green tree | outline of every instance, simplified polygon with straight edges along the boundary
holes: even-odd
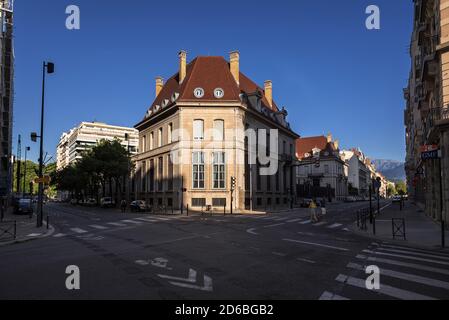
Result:
[[[407,194],[407,187],[404,181],[398,181],[400,182],[396,182],[395,185],[396,190],[399,195],[403,195]]]

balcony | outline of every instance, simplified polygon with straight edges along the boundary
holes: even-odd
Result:
[[[443,108],[439,107],[439,108],[430,108],[424,123],[424,134],[428,143],[434,143],[438,137],[439,127],[445,125],[449,125],[449,106]]]

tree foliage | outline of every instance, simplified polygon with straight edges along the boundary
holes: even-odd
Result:
[[[71,192],[73,196],[80,198],[85,196],[97,198],[101,189],[103,196],[108,185],[110,194],[112,194],[112,189],[113,183],[118,189],[123,184],[124,178],[128,176],[132,168],[132,164],[128,152],[121,144],[119,140],[116,139],[112,141],[106,140],[102,140],[94,147],[84,152],[81,159],[75,163],[55,173],[52,180],[58,190]]]

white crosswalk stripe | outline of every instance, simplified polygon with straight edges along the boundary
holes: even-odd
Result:
[[[105,230],[109,228],[104,226],[98,225],[89,225],[89,227],[100,230]]]
[[[322,226],[326,224],[327,224],[327,222],[323,222],[325,221],[313,224],[313,226]]]
[[[425,295],[406,290],[390,286],[385,284],[381,284],[380,289],[374,291],[394,298],[405,300],[436,300],[435,298]],[[345,284],[367,290],[366,287],[366,282],[365,284],[366,279],[362,279],[342,274],[340,274],[336,279],[337,282],[345,283]]]
[[[308,224],[309,224],[313,221],[309,220],[304,220],[306,221],[299,222],[299,224],[305,225]]]
[[[114,222],[109,222],[106,224],[118,227],[122,227],[127,226],[126,224]]]
[[[81,234],[89,232],[80,228],[71,228],[70,230],[76,233]]]
[[[383,276],[387,276],[399,279],[417,283],[435,287],[443,288],[444,289],[449,290],[449,283],[442,281],[430,278],[420,276],[412,274],[400,272],[383,268],[380,268],[381,274]],[[349,263],[347,267],[353,269],[361,271],[365,271],[364,267],[358,264],[353,263]]]
[[[326,228],[333,229],[337,228],[343,225],[339,223],[335,223],[331,225]]]
[[[57,238],[65,237],[66,235],[67,234],[59,233],[57,234],[56,234],[52,237]]]
[[[445,265],[449,265],[449,262],[447,262],[435,260],[423,258],[407,255],[403,255],[391,253],[382,252],[369,250],[363,250],[362,252],[371,254],[387,256],[400,258],[404,258],[406,259],[419,261],[433,263]]]
[[[126,223],[137,224],[139,225],[143,223],[143,222],[132,220],[121,220],[121,222]]]
[[[297,219],[293,219],[286,221],[288,223],[292,223],[301,221],[304,219],[299,218]]]
[[[321,296],[319,299],[320,300],[350,300],[350,299],[337,295],[327,291],[325,291]]]
[[[150,223],[154,222],[158,222],[157,220],[148,218],[135,218],[135,220],[137,220],[147,222],[152,222]]]
[[[449,267],[448,258],[445,253],[430,249],[404,247],[399,245],[373,243],[369,246],[375,249],[365,249],[355,256],[356,261],[350,261],[346,267],[349,273],[343,272],[335,279],[338,284],[333,289],[329,288],[319,297],[320,300],[355,299],[369,299],[370,294],[374,300],[383,295],[397,299],[410,300],[426,300],[447,299],[449,288]],[[366,283],[367,279],[366,267],[371,265],[378,266],[380,273],[380,289],[369,290]]]

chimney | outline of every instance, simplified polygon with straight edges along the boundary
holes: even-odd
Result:
[[[328,143],[332,142],[332,137],[331,133],[328,133],[327,136],[327,141]]]
[[[186,70],[187,52],[183,50],[179,52],[179,83],[182,83],[184,80],[186,76]]]
[[[157,98],[159,94],[162,90],[164,85],[164,81],[162,77],[156,77],[156,96]]]
[[[239,72],[240,74],[239,67],[239,52],[237,51],[234,51],[230,52],[230,71],[238,85],[239,85]]]
[[[264,82],[264,86],[265,96],[268,101],[269,105],[269,106],[271,109],[273,104],[272,89],[272,81],[270,80],[268,80]]]

